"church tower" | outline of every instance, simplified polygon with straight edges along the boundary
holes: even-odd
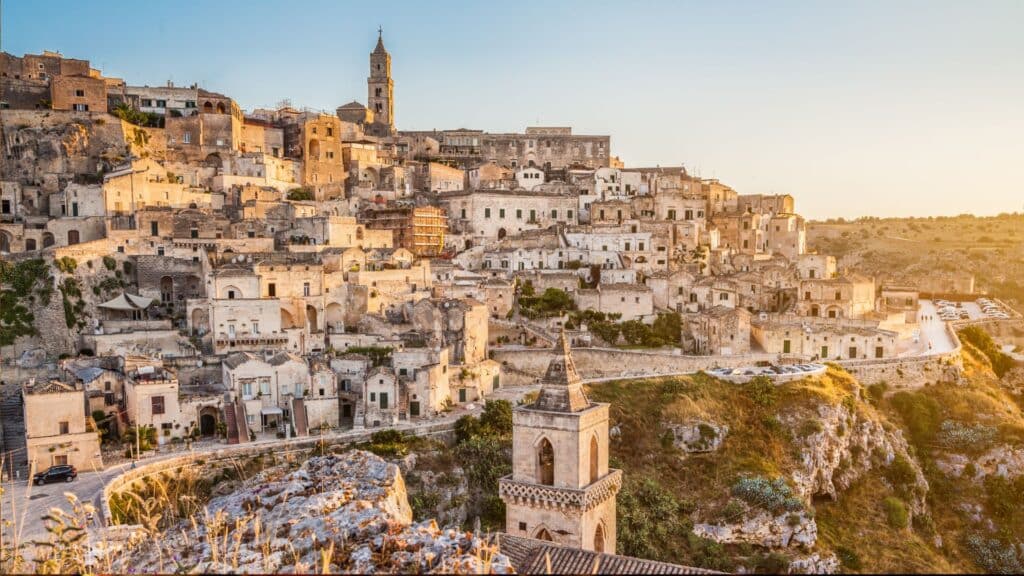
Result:
[[[368,86],[368,108],[373,112],[375,124],[387,135],[391,135],[395,131],[394,114],[393,81],[391,77],[391,56],[384,47],[382,37],[382,29],[379,29],[379,35],[377,44],[370,56],[370,75],[367,80]]]
[[[499,481],[499,493],[507,508],[506,534],[546,540],[583,549],[614,554],[616,547],[616,495],[622,483],[622,471],[608,468],[609,427],[609,404],[591,402],[586,396],[571,356],[571,348],[563,330],[556,348],[556,357],[549,363],[538,398],[533,404],[516,407],[513,412],[513,472]]]

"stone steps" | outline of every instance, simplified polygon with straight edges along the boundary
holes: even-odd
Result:
[[[0,397],[0,422],[2,422],[2,431],[4,459],[4,472],[13,477],[18,472],[23,479],[27,475],[29,466],[25,436],[24,415],[22,406],[20,389],[6,389]]]

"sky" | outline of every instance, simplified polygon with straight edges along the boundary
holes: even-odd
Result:
[[[396,124],[400,130],[472,128],[495,132],[521,131],[528,125],[572,126],[575,134],[610,134],[613,152],[629,166],[685,165],[691,174],[719,179],[742,193],[788,193],[795,196],[797,211],[811,218],[874,216],[985,215],[1024,210],[1024,0],[775,1],[757,0],[654,1],[557,0],[479,1],[177,0],[171,3],[118,0],[1,0],[0,49],[17,55],[51,50],[90,61],[106,75],[121,77],[132,85],[198,84],[234,97],[244,109],[273,106],[287,98],[294,105],[329,110],[355,99],[365,103],[368,60],[380,26],[393,61]]]

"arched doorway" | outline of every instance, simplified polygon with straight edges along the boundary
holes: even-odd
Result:
[[[329,332],[338,333],[343,332],[344,324],[344,311],[341,305],[337,302],[333,302],[328,304],[325,310],[325,329]]]
[[[186,293],[188,298],[199,298],[202,290],[202,284],[200,278],[195,275],[189,275],[186,279]]]
[[[537,453],[537,457],[538,483],[544,485],[554,485],[554,453],[552,445],[548,439],[543,438],[538,446]]]
[[[592,437],[590,444],[590,483],[594,482],[598,479],[599,471],[599,444],[596,435]]]
[[[281,325],[282,329],[291,329],[296,327],[294,319],[291,313],[287,310],[282,308],[281,311]]]
[[[74,245],[80,243],[80,236],[79,231],[75,230],[69,230],[67,233],[67,245]]]
[[[226,107],[225,107],[223,102],[219,102],[217,105],[217,113],[222,114],[226,113]]]
[[[597,552],[604,552],[605,548],[605,536],[604,532],[603,525],[599,523],[595,531],[594,542],[593,550]]]
[[[43,245],[43,249],[55,245],[55,239],[54,235],[50,232],[44,232],[42,239]]]
[[[0,231],[0,253],[10,253],[11,249],[11,245],[13,238],[8,232],[4,231]]]
[[[192,313],[191,317],[192,323],[192,335],[202,335],[206,333],[208,328],[208,320],[206,311],[201,308],[195,308]]]
[[[318,140],[314,139],[309,141],[308,150],[308,160],[317,161],[319,160],[320,152],[320,145]]]
[[[215,409],[211,407],[205,407],[200,411],[199,426],[201,436],[213,436],[216,432],[217,415]]]
[[[203,104],[203,109],[205,113],[212,113],[213,111],[213,106],[211,102],[208,101]]]
[[[507,231],[503,228],[499,228],[499,229],[497,233],[497,238],[500,240],[506,237],[507,233]]]
[[[204,164],[208,167],[220,169],[223,163],[221,157],[215,153],[211,153],[205,158]]]
[[[173,301],[174,291],[174,287],[173,278],[169,276],[163,276],[160,281],[161,302],[166,303]]]
[[[318,320],[318,316],[316,308],[310,305],[306,305],[307,330],[311,333],[315,333],[319,332]]]
[[[550,533],[547,529],[542,527],[535,533],[534,538],[538,540],[549,541],[554,541]]]

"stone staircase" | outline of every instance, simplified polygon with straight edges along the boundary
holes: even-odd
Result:
[[[26,447],[24,417],[20,387],[14,386],[5,386],[0,395],[0,420],[2,432],[3,474],[12,478],[17,477],[26,478],[29,470],[29,465]]]
[[[294,398],[292,401],[292,406],[291,413],[293,422],[292,423],[297,437],[309,436],[308,429],[308,419],[304,403],[304,399],[300,398]]]
[[[233,405],[237,430],[238,430],[238,443],[246,443],[250,442],[250,434],[247,422],[245,407],[239,398],[238,398]]]
[[[227,432],[227,436],[228,444],[239,444],[239,432],[235,412],[235,406],[230,400],[230,395],[225,393],[224,416]]]

